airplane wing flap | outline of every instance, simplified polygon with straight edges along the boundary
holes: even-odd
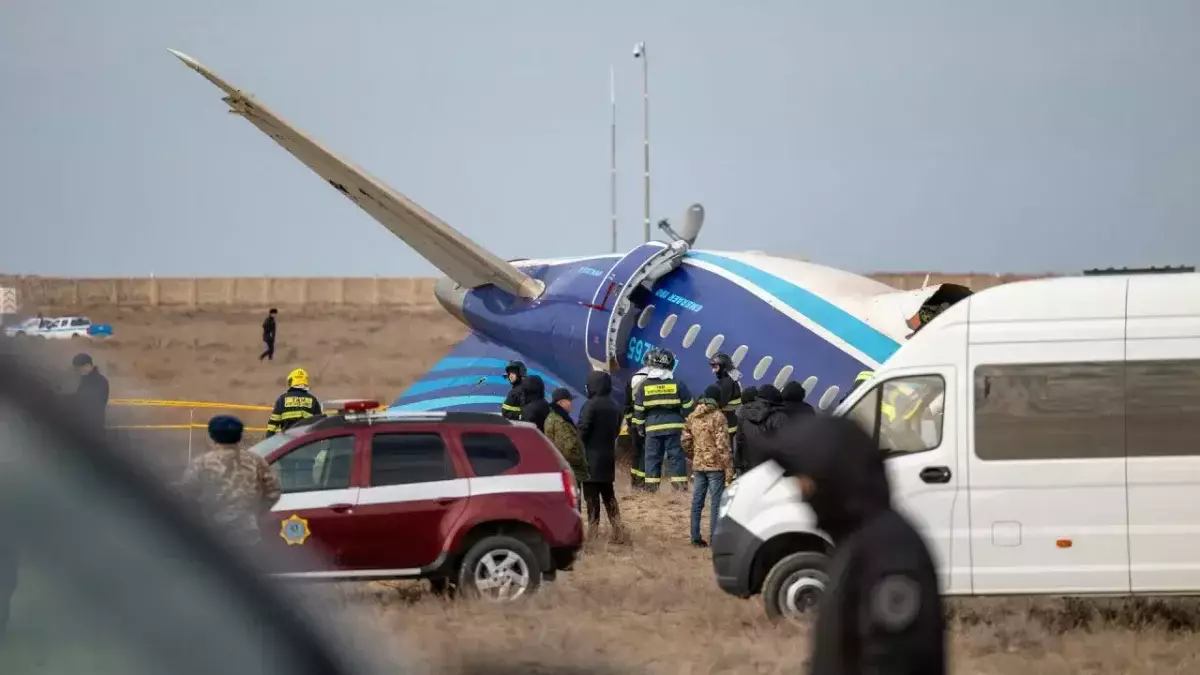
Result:
[[[490,284],[518,296],[530,298],[538,297],[543,289],[543,284],[477,244],[426,210],[361,169],[342,159],[247,95],[223,80],[192,58],[172,50],[173,55],[228,94],[223,99],[233,113],[243,117],[293,155],[460,285],[471,287]]]

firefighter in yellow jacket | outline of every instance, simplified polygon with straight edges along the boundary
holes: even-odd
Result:
[[[270,437],[287,429],[299,422],[323,414],[319,400],[309,391],[309,380],[307,372],[301,368],[297,368],[288,375],[288,389],[277,399],[268,422],[266,436]]]
[[[648,369],[647,376],[635,390],[632,422],[637,432],[645,437],[645,489],[656,492],[662,480],[664,458],[671,476],[670,483],[675,490],[686,491],[688,478],[685,459],[681,444],[681,438],[685,420],[694,405],[690,392],[682,381],[674,379],[675,356],[667,349],[653,349],[646,357]]]

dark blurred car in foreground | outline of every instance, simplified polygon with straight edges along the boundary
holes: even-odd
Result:
[[[19,364],[13,345],[0,341],[0,542],[21,561],[7,634],[0,641],[0,672],[9,675],[29,673],[214,674],[342,674],[376,672],[377,664],[342,649],[337,627],[324,624],[222,542],[219,533],[174,500],[159,480],[103,437],[91,435],[73,421],[57,396]],[[13,579],[12,554],[0,570],[0,582]]]

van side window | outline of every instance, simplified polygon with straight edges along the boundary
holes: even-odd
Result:
[[[942,441],[945,382],[940,375],[923,375],[897,378],[876,385],[847,413],[847,417],[856,422],[872,435],[878,426],[879,448],[890,455],[923,452],[938,448]]]
[[[1125,409],[1124,362],[1095,362],[1091,363],[1023,364],[978,366],[974,372],[975,453],[980,459],[990,461],[1050,459],[1115,458],[1125,457]]]
[[[1127,362],[1126,371],[1126,403],[1127,447],[1129,456],[1200,456],[1200,446],[1195,438],[1200,425],[1200,361],[1192,360]]]

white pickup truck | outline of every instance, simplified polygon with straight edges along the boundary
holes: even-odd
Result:
[[[23,337],[38,337],[46,339],[64,339],[87,338],[111,335],[111,328],[105,324],[94,324],[87,317],[75,316],[52,318],[31,318],[13,326],[5,327],[4,332],[6,337],[14,338]]]

